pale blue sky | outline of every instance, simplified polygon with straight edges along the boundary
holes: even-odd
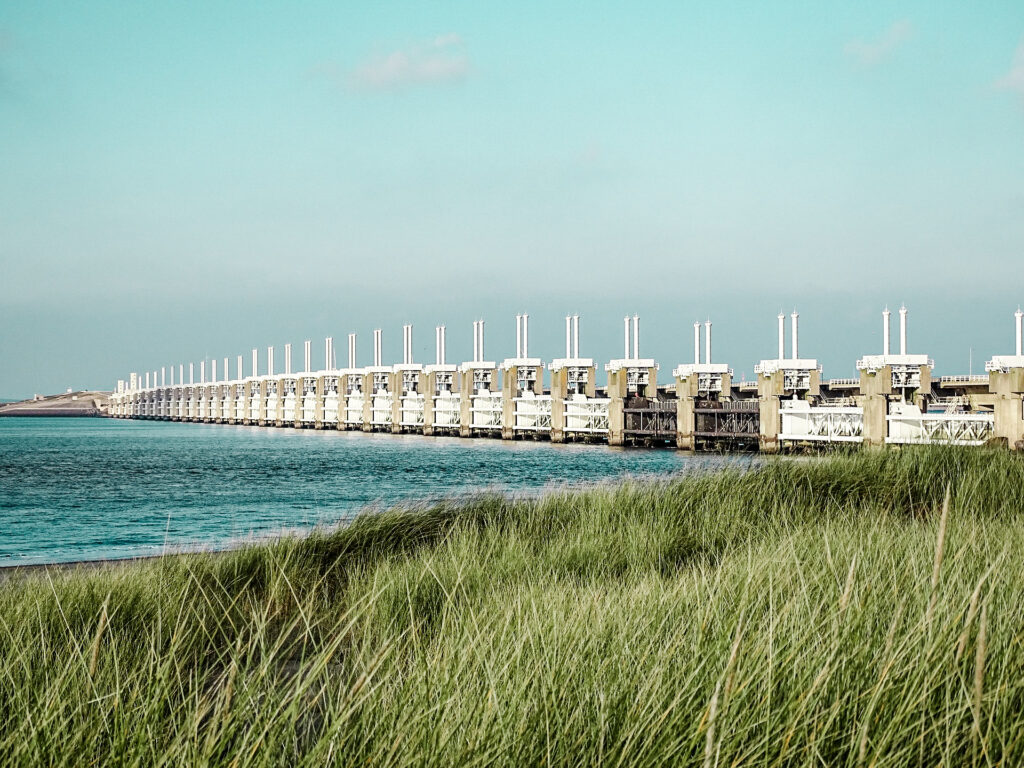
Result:
[[[433,324],[448,324],[449,360],[470,356],[472,318],[488,320],[488,358],[513,354],[515,312],[531,312],[532,350],[548,359],[562,354],[562,315],[582,313],[582,352],[603,360],[620,354],[622,315],[638,312],[643,319],[643,353],[660,359],[663,373],[691,357],[692,320],[710,315],[715,322],[715,357],[751,377],[754,361],[774,354],[775,313],[800,308],[802,352],[824,361],[827,376],[851,376],[856,356],[881,350],[879,310],[906,301],[911,308],[911,350],[930,353],[944,372],[966,372],[972,347],[976,372],[987,355],[1012,351],[1012,313],[1024,295],[1024,4],[882,3],[517,3],[502,11],[483,3],[0,3],[0,397],[77,387],[109,387],[126,372],[262,348],[332,334],[343,353],[345,333],[358,330],[365,363],[373,327],[385,328],[385,357],[400,358],[402,322],[415,322],[418,359],[433,357]]]

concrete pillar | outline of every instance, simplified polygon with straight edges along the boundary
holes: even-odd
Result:
[[[336,426],[336,430],[343,431],[349,428],[346,422],[348,399],[348,387],[350,377],[355,376],[346,370],[339,373],[338,378],[338,420]],[[349,343],[351,353],[351,336]]]
[[[888,413],[888,402],[893,393],[892,386],[892,367],[887,365],[874,372],[864,370],[860,370],[860,399],[864,412],[863,443],[864,447],[877,447],[884,446],[888,431],[887,417]]]
[[[374,395],[374,376],[372,370],[363,374],[362,388],[363,392],[363,412],[361,430],[369,433],[372,429],[372,411]],[[375,350],[377,342],[375,337]]]
[[[273,422],[275,426],[281,427],[285,425],[284,418],[284,409],[285,385],[286,377],[281,377],[277,379],[277,391],[278,395],[277,399],[276,412]]]
[[[623,367],[617,369],[609,371],[608,381],[609,413],[609,432],[608,437],[609,445],[624,445],[624,405],[627,394],[627,369]]]
[[[990,392],[995,395],[994,422],[994,436],[1001,441],[1005,441],[1009,448],[1015,450],[1024,450],[1024,368],[1011,368],[1005,371],[991,371],[990,376]]]
[[[555,443],[564,442],[565,436],[564,430],[565,422],[565,400],[568,395],[567,388],[568,369],[564,367],[557,368],[551,367],[551,386],[550,390],[552,401],[552,420],[550,440]]]
[[[781,427],[780,401],[779,397],[759,397],[759,419],[760,423],[759,444],[760,451],[764,453],[777,453],[779,449],[778,435]]]
[[[314,429],[320,430],[324,428],[325,407],[326,387],[325,381],[326,377],[322,375],[316,377],[315,387],[316,393],[314,415]]]
[[[467,370],[460,370],[457,377],[459,381],[459,389],[461,394],[460,403],[460,424],[459,433],[461,437],[469,437],[471,433],[472,415],[472,398],[474,394],[474,371],[471,369]]]
[[[696,432],[695,409],[697,378],[695,374],[688,376],[676,376],[677,411],[677,429],[676,444],[679,449],[692,451],[696,449],[695,430]]]

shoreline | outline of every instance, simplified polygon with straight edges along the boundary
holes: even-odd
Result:
[[[150,562],[168,557],[175,557],[185,553],[168,553],[166,554],[136,556],[124,558],[112,558],[77,560],[49,563],[39,563],[0,565],[0,583],[19,575],[29,575],[51,570],[66,571],[97,569],[109,566],[129,565],[139,563]]]

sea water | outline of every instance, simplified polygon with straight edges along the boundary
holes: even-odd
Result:
[[[252,540],[308,531],[315,527],[341,524],[363,510],[491,491],[520,495],[628,476],[660,476],[715,466],[737,459],[689,455],[669,449],[619,449],[606,446],[304,430],[92,418],[7,418],[0,418],[0,566],[141,556],[191,549],[222,549]]]

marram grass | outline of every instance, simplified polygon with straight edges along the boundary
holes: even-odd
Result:
[[[812,460],[771,460],[758,467],[515,500],[496,497],[366,516],[344,530],[217,555],[191,555],[120,567],[16,576],[0,583],[0,763],[7,765],[478,765],[911,766],[1024,765],[1024,459],[1002,451],[917,449],[850,454]]]

